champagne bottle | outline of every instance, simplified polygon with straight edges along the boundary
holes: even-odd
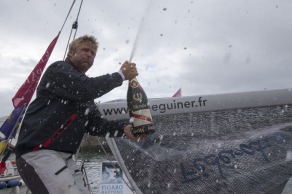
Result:
[[[148,104],[148,99],[146,94],[144,90],[141,86],[136,78],[132,78],[134,79],[129,80],[129,82],[127,94],[127,101],[129,112],[130,117],[132,121],[133,129],[133,134],[136,136],[153,133],[155,132],[155,127],[154,127],[152,118],[149,105]]]

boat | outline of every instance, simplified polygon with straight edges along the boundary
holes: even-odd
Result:
[[[292,104],[291,89],[274,90],[221,94],[179,97],[149,99],[153,120],[157,131],[142,141],[134,141],[123,138],[105,138],[119,165],[118,166],[127,178],[127,182],[132,193],[270,193],[281,193],[292,172]],[[129,120],[127,105],[125,100],[121,100],[98,104],[100,111],[108,120]],[[18,186],[14,188],[16,193],[26,187]],[[20,178],[12,176],[8,179]],[[8,180],[6,176],[0,180]]]
[[[26,194],[27,192],[27,188],[19,176],[12,176],[10,177],[0,178],[0,190],[1,194]]]
[[[130,188],[133,193],[211,193],[281,193],[285,185],[292,174],[292,137],[291,133],[292,125],[292,101],[291,88],[287,89],[221,94],[150,99],[150,107],[152,112],[156,133],[148,136],[146,140],[132,141],[125,138],[106,138],[107,142],[127,179],[131,184]],[[110,120],[129,120],[128,111],[125,101],[120,101],[99,104],[100,112]],[[18,176],[4,174],[2,178],[4,192],[17,192],[21,187],[22,182],[16,183],[14,188],[7,188],[8,180],[20,180]]]
[[[0,193],[7,194],[24,194],[28,192],[28,190],[25,184],[21,178],[18,172],[14,158],[14,154],[13,153],[5,163],[6,165],[6,170],[1,174],[0,175]]]
[[[21,178],[18,172],[18,170],[16,166],[15,155],[13,152],[13,148],[16,140],[14,134],[13,136],[14,130],[10,131],[13,128],[7,127],[10,122],[10,121],[14,122],[13,114],[11,114],[8,120],[8,117],[4,117],[0,118],[0,173],[0,192],[6,194],[23,194],[28,193],[28,190],[25,184]],[[3,127],[2,126],[6,121],[6,127],[1,128]]]
[[[156,132],[142,141],[134,141],[124,138],[105,138],[120,166],[131,184],[132,193],[207,193],[211,194],[226,193],[281,193],[292,174],[292,89],[281,89],[235,93],[153,99],[149,100]],[[117,102],[103,103],[99,105],[101,113],[110,120],[129,120],[128,110],[125,102]]]

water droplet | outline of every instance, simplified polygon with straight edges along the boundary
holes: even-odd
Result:
[[[117,137],[118,133],[118,130],[115,130],[114,137]]]
[[[89,114],[89,109],[88,107],[85,111],[84,116],[85,114],[85,116]]]
[[[286,156],[286,161],[290,162],[291,160],[292,162],[292,151],[287,151]]]
[[[47,89],[50,85],[49,81],[46,85],[46,87]]]
[[[240,113],[243,111],[241,109],[236,109],[238,110],[235,112]]]
[[[133,123],[134,122],[134,118],[132,116],[129,120],[129,123]]]

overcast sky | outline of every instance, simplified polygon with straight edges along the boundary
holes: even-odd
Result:
[[[137,63],[139,74],[138,79],[145,90],[149,98],[170,97],[181,87],[183,96],[279,89],[292,87],[292,27],[291,23],[292,13],[292,0],[284,0],[182,0],[84,0],[79,19],[79,25],[77,36],[88,34],[96,36],[100,44],[94,65],[87,74],[91,77],[118,71],[121,63],[129,59],[138,32],[138,37],[133,62]],[[49,44],[57,34],[61,27],[73,0],[60,1],[56,0],[0,0],[0,7],[0,109],[0,116],[8,115],[13,109],[11,99],[40,59]],[[62,60],[72,25],[75,20],[81,0],[77,0],[69,18],[63,30],[47,66],[56,60]],[[96,100],[102,102],[126,97],[127,81],[123,86]]]

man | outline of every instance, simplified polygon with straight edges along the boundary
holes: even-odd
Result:
[[[67,55],[66,61],[58,61],[49,66],[43,76],[37,89],[36,99],[29,106],[21,126],[19,137],[15,149],[17,167],[20,174],[26,184],[33,194],[44,194],[48,193],[53,194],[69,193],[71,194],[88,193],[83,181],[81,172],[77,169],[76,162],[72,159],[72,155],[76,153],[79,147],[84,134],[104,136],[108,135],[112,137],[120,137],[124,134],[131,139],[136,139],[131,132],[132,127],[128,124],[115,121],[109,121],[103,118],[96,105],[93,100],[107,93],[116,87],[121,86],[124,80],[129,80],[138,75],[135,63],[124,62],[118,72],[97,77],[90,78],[85,75],[87,71],[93,64],[98,47],[98,43],[94,37],[85,35],[74,40],[69,46],[69,51]]]

